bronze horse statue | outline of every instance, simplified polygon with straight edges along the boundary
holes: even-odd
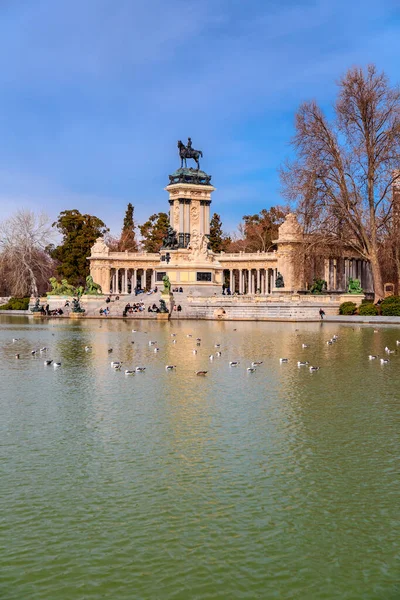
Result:
[[[196,162],[198,171],[200,168],[199,158],[204,156],[201,150],[196,150],[191,148],[191,141],[189,137],[189,143],[187,147],[183,144],[181,140],[178,141],[179,154],[181,159],[181,168],[183,168],[183,164],[184,162],[187,169],[187,159],[192,159]]]

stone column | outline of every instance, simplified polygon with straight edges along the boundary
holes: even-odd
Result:
[[[117,267],[115,270],[115,293],[118,294],[119,294],[119,270]]]
[[[183,234],[182,235],[184,234],[184,210],[185,206],[184,204],[184,200],[180,200],[179,203],[180,212],[179,213],[179,230],[178,234]],[[178,235],[178,239],[179,239],[179,235]]]
[[[204,220],[205,222],[204,216],[204,212],[205,206],[204,208],[204,203],[200,202],[199,211],[200,209],[200,234],[201,236],[204,232]]]
[[[207,202],[205,208],[205,221],[204,225],[205,229],[205,234],[209,235],[210,231],[210,204],[211,203]]]
[[[129,269],[125,268],[124,281],[125,286],[124,287],[124,293],[127,294],[128,294],[128,270]]]
[[[152,271],[151,281],[151,285],[152,289],[154,289],[156,285],[156,272],[154,268]]]
[[[243,290],[243,284],[242,269],[240,269],[238,270],[239,280],[239,294],[242,294]]]
[[[142,288],[145,289],[147,284],[147,269],[143,269],[143,279]]]
[[[260,289],[260,293],[262,293],[261,286],[261,274],[260,269],[257,269],[257,286],[256,293],[258,289],[259,291]]]

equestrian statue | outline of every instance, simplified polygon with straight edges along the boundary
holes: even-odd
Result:
[[[192,159],[196,162],[197,166],[197,170],[200,170],[199,158],[204,156],[201,150],[196,150],[192,148],[192,142],[190,136],[188,139],[187,146],[184,145],[180,139],[178,142],[179,155],[181,159],[181,168],[183,168],[183,163],[185,163],[185,168],[187,168],[187,159]]]

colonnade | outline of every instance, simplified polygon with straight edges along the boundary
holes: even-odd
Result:
[[[271,294],[275,286],[277,271],[275,268],[245,268],[241,269],[224,269],[224,280],[229,280],[229,287],[232,294],[236,292],[242,295],[253,295],[257,293],[264,295]]]
[[[362,259],[340,258],[331,258],[325,259],[324,266],[324,278],[327,283],[327,287],[329,291],[346,291],[348,284],[350,278],[359,280],[362,288],[366,291],[373,291],[373,283],[370,265],[368,261]]]
[[[156,281],[156,270],[152,268],[111,268],[110,289],[110,293],[115,294],[126,294],[133,293],[138,286],[142,289],[154,289],[157,284]]]

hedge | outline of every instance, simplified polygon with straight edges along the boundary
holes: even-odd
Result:
[[[364,316],[374,316],[378,315],[378,311],[379,312],[377,308],[373,303],[369,302],[370,303],[365,303],[360,306],[358,312],[359,315]]]
[[[348,301],[347,302],[343,302],[339,307],[339,314],[342,315],[352,315],[356,312],[357,306],[354,302]]]
[[[19,298],[11,297],[7,303],[0,306],[0,310],[28,310],[29,306],[30,298]]]
[[[400,316],[400,297],[396,296],[390,296],[384,300],[381,304],[381,314],[384,316]]]

